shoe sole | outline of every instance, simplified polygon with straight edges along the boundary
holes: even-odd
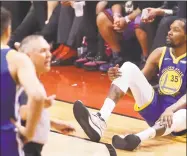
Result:
[[[90,139],[90,140],[95,142],[99,142],[100,138],[101,138],[99,134],[90,126],[89,121],[90,116],[89,112],[85,106],[79,101],[76,101],[74,104],[73,110],[74,116],[77,121],[80,125],[86,134]]]
[[[141,142],[141,141],[139,138],[138,141],[136,137],[135,139],[133,135],[129,135],[124,138],[126,139],[124,139],[117,135],[114,135],[112,139],[112,145],[117,149],[125,150],[128,151],[132,151],[136,149],[139,145]],[[130,141],[131,139],[131,143],[130,144],[132,145],[129,145],[126,143]]]
[[[124,140],[117,135],[114,135],[112,139],[112,145],[117,149],[125,150],[123,149],[125,149]]]

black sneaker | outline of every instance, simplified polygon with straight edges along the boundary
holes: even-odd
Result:
[[[112,139],[112,145],[117,149],[125,150],[129,151],[133,151],[134,150],[140,145],[141,141],[139,137],[133,134],[131,134],[124,136],[114,135]]]
[[[74,103],[73,112],[75,117],[77,121],[80,125],[84,131],[90,139],[91,140],[95,142],[99,142],[103,133],[106,128],[106,124],[104,120],[101,117],[100,113],[94,114],[89,112],[87,108],[85,107],[81,101],[77,101]]]

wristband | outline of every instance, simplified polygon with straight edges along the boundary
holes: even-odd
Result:
[[[165,15],[173,15],[173,10],[165,9],[164,10]]]

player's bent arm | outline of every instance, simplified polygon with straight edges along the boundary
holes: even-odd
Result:
[[[161,56],[162,53],[164,48],[162,47],[160,48],[158,48],[153,51],[148,58],[144,67],[142,70],[143,73],[147,80],[151,80],[152,77],[155,76],[159,65],[159,63]]]
[[[27,136],[26,137],[30,139],[31,138],[34,136],[35,131],[36,127],[41,115],[42,110],[44,106],[44,103],[46,96],[45,90],[43,88],[37,77],[35,69],[33,64],[28,56],[24,54],[19,53],[15,59],[17,67],[17,77],[19,82],[24,88],[28,96],[28,101],[27,106],[29,107],[29,111],[27,113],[26,134]]]
[[[169,109],[170,109],[174,112],[175,112],[181,109],[186,109],[187,107],[187,103],[186,98],[187,94],[184,95],[175,103],[168,108]]]

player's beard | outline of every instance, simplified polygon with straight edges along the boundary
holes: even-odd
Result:
[[[175,48],[176,46],[167,36],[166,41],[167,48],[168,47]]]

